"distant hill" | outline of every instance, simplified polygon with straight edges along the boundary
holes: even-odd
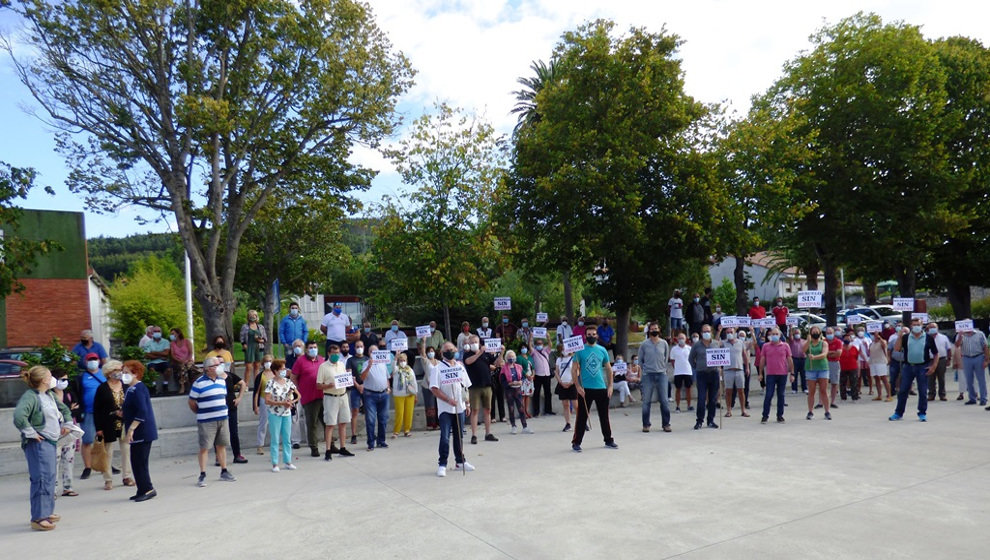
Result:
[[[132,262],[151,255],[168,258],[174,261],[181,270],[184,266],[184,254],[178,234],[162,233],[148,233],[146,234],[137,234],[121,238],[101,236],[87,240],[90,266],[107,281],[113,281],[116,276],[127,272]]]

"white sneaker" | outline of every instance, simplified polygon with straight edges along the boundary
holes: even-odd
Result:
[[[522,433],[525,434],[532,434],[534,433],[532,429],[527,426],[522,429]]]
[[[297,468],[294,464],[290,463],[288,464],[287,464],[285,468],[288,470],[297,470]]]
[[[475,467],[468,462],[466,460],[463,464],[459,464],[455,465],[455,470],[460,470],[462,469],[467,472],[475,471]]]
[[[281,471],[277,465],[273,465],[272,470],[273,473],[277,473]]]
[[[436,475],[438,477],[445,477],[446,475],[446,467],[444,466],[439,466],[437,470]]]
[[[510,434],[514,435],[517,434],[517,430],[516,426],[512,426],[510,432]]]

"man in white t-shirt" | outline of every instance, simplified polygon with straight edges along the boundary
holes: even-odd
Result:
[[[330,352],[330,345],[335,343],[340,347],[346,340],[347,331],[351,328],[351,321],[348,315],[344,313],[340,302],[335,302],[331,312],[326,314],[322,319],[320,328],[322,333],[326,336],[325,351],[325,357],[329,360]]]
[[[669,321],[670,333],[674,330],[683,330],[683,303],[680,292],[679,290],[675,290],[672,297],[668,300]]]
[[[695,409],[691,404],[691,389],[693,382],[693,374],[689,359],[691,350],[691,346],[687,345],[687,337],[682,331],[677,338],[677,344],[671,348],[670,355],[670,360],[674,367],[675,405],[675,413],[681,412],[680,405],[682,389],[685,389],[686,395],[687,411],[691,411]]]
[[[472,471],[476,468],[466,461],[463,452],[462,429],[464,425],[464,416],[470,409],[467,397],[467,389],[471,386],[471,382],[463,365],[455,359],[457,348],[450,342],[444,342],[442,349],[442,358],[436,365],[430,368],[429,379],[430,390],[437,399],[439,416],[440,436],[439,455],[437,477],[445,477],[450,444],[449,437],[453,432],[455,461],[455,470]]]

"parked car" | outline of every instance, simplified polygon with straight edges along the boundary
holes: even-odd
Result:
[[[878,313],[877,314],[882,318],[880,319],[890,321],[892,325],[903,319],[903,312],[895,311],[890,305],[874,305],[869,307]]]
[[[825,318],[810,312],[799,311],[797,312],[790,312],[788,316],[794,316],[798,318],[798,326],[802,331],[806,331],[812,327],[817,325],[823,330],[826,326],[826,322]]]
[[[18,360],[4,359],[0,359],[0,378],[5,377],[19,377],[22,368],[28,366],[25,362]]]
[[[25,355],[30,355],[36,358],[41,358],[41,352],[38,348],[30,347],[9,347],[7,348],[0,349],[0,360],[12,360],[19,361],[23,360]]]

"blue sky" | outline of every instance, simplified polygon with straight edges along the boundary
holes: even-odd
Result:
[[[615,19],[620,29],[638,25],[657,32],[663,27],[685,40],[681,50],[687,92],[703,102],[728,102],[731,109],[744,114],[751,96],[765,89],[778,77],[783,63],[808,47],[808,36],[823,25],[864,10],[879,13],[886,21],[901,20],[921,26],[927,37],[966,35],[990,45],[990,3],[953,0],[804,2],[707,0],[682,1],[482,0],[371,0],[380,24],[396,47],[406,53],[417,70],[416,84],[398,106],[408,123],[439,99],[478,113],[508,135],[515,121],[510,114],[517,77],[529,75],[531,60],[548,58],[561,33],[597,17]],[[37,188],[24,207],[85,211],[85,202],[63,186],[67,171],[62,158],[54,152],[54,134],[41,120],[24,112],[35,104],[15,76],[5,55],[0,61],[0,159],[12,165],[33,167],[40,172],[39,185],[51,185],[58,193],[53,198]],[[140,225],[134,220],[139,210],[124,207],[113,216],[86,211],[87,236],[121,236],[148,231],[168,231],[167,223]],[[371,190],[358,196],[370,206],[386,195],[401,194],[403,186],[387,162],[376,152],[358,147],[353,159],[380,172]],[[0,31],[16,34],[19,23],[6,11],[1,11]]]

